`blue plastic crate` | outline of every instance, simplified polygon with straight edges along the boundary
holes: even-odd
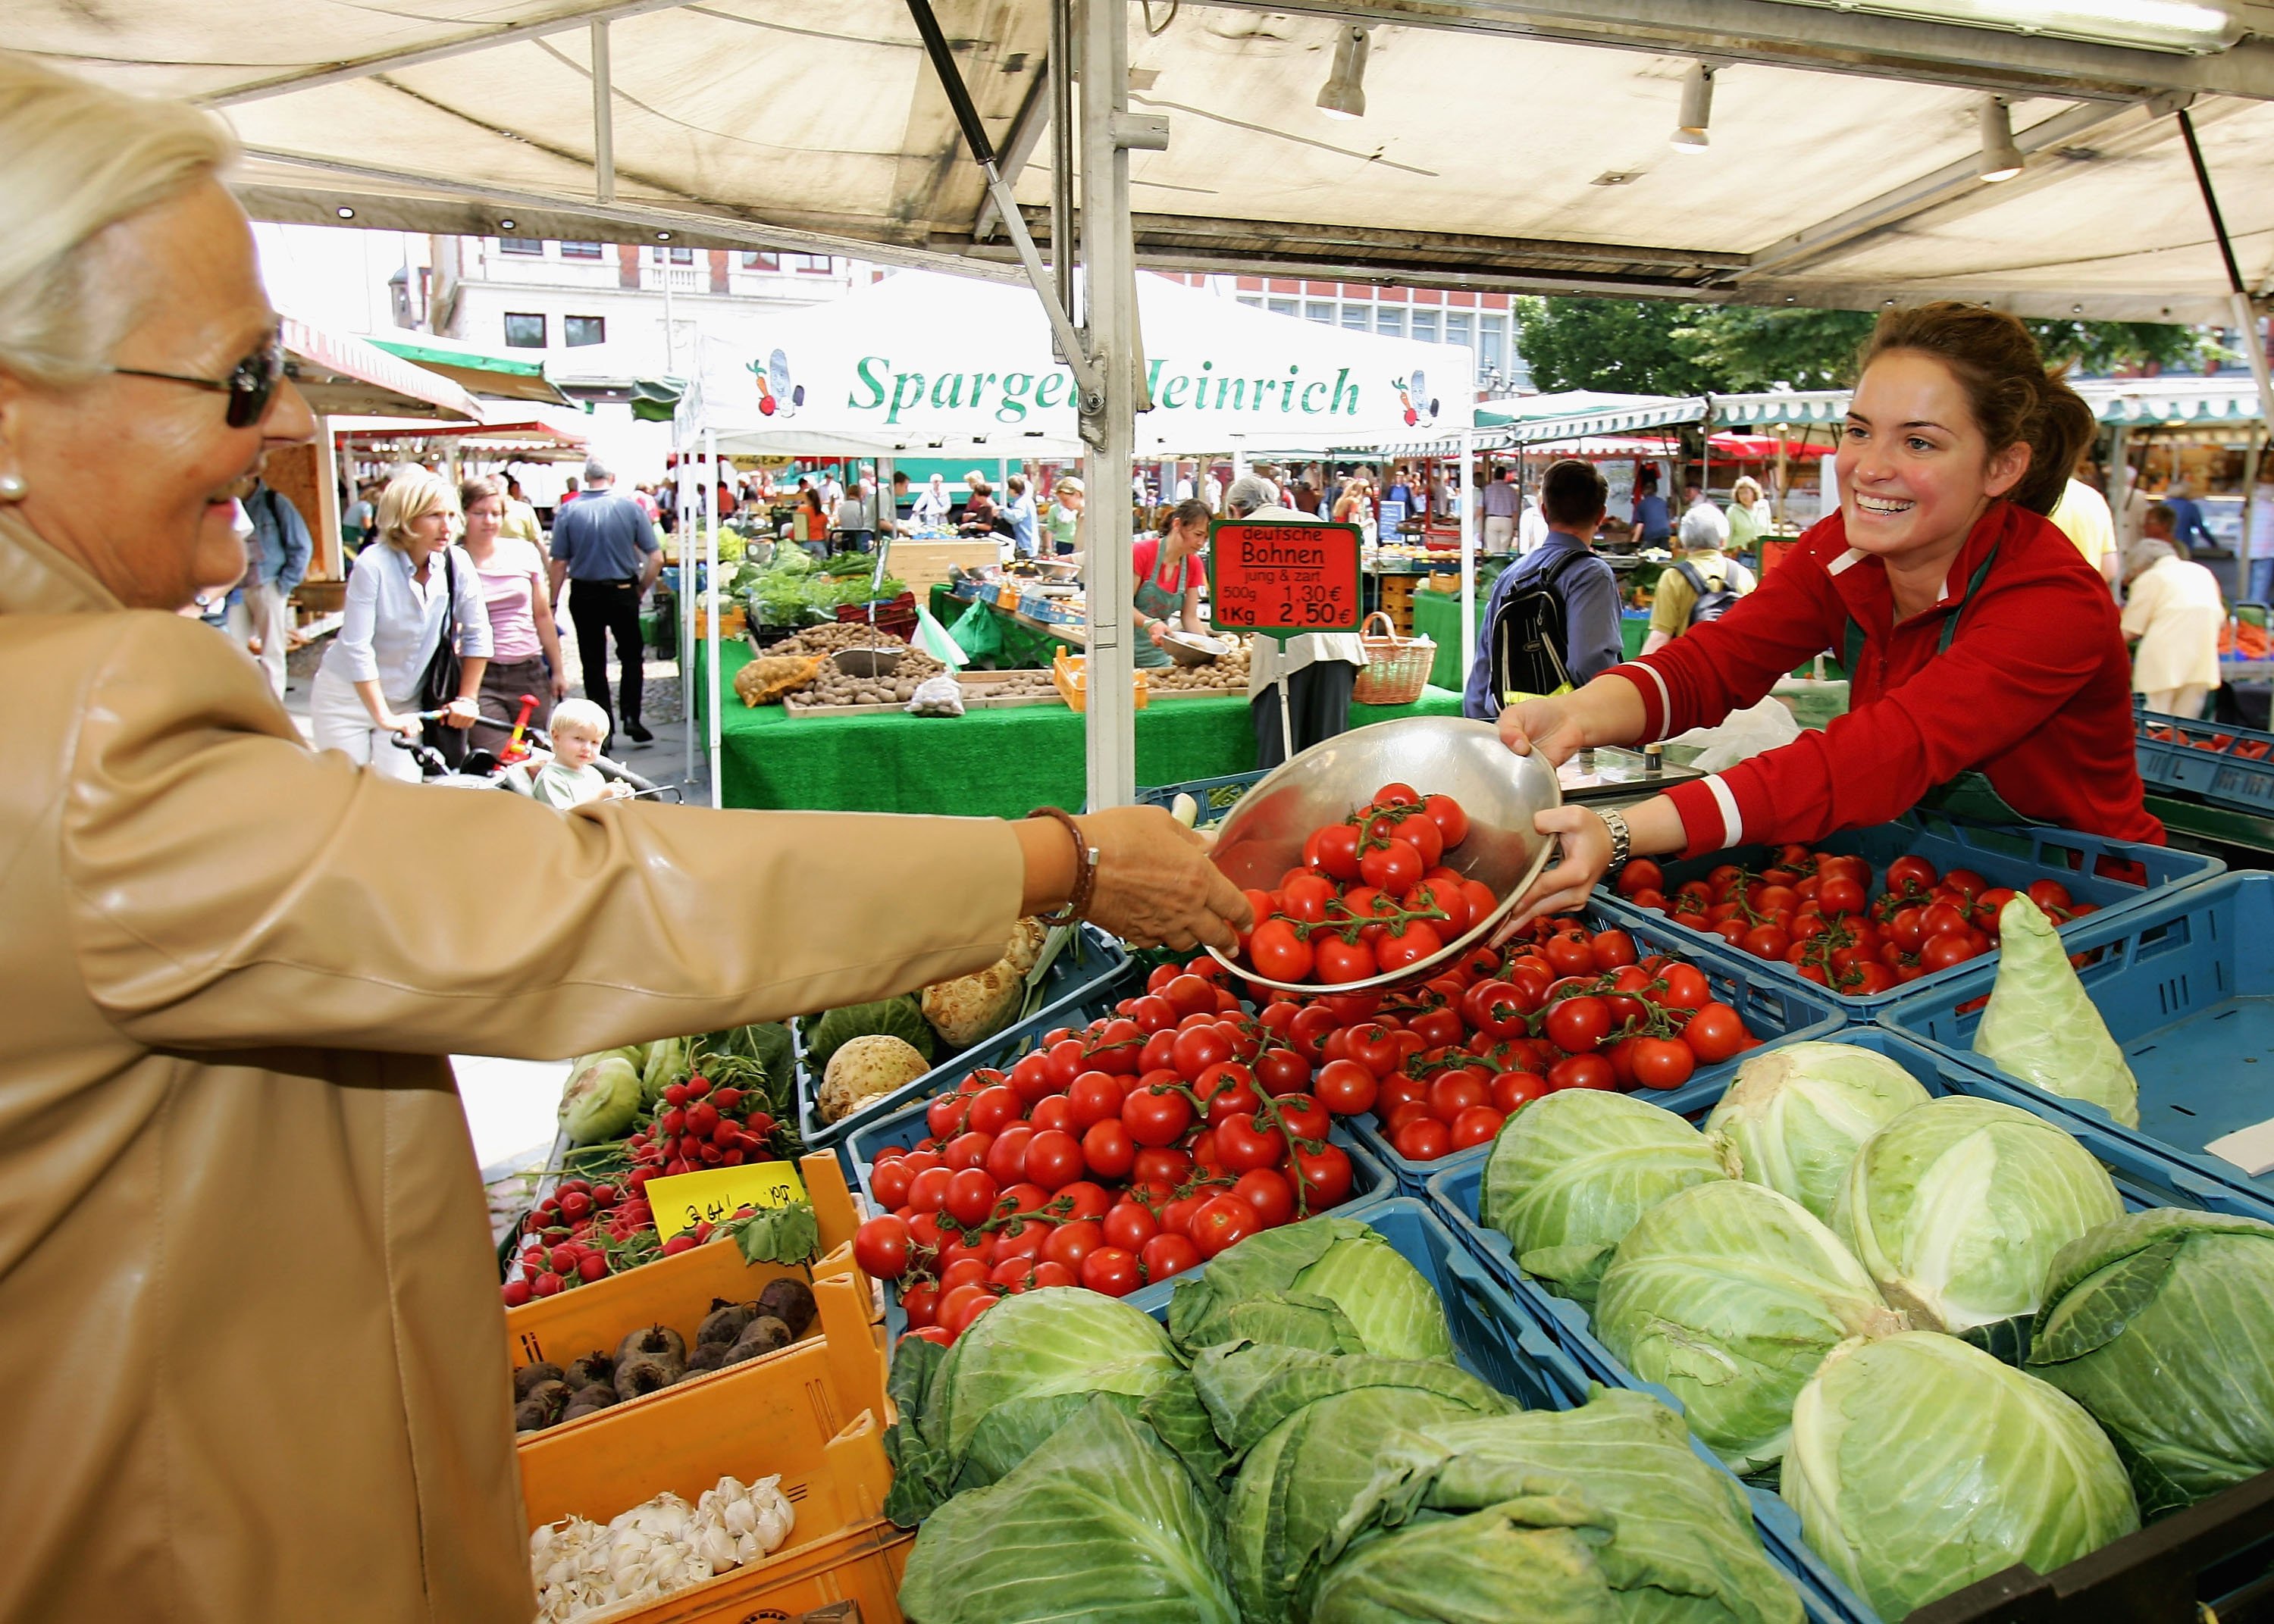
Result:
[[[873,1099],[835,1124],[824,1124],[816,1105],[822,1076],[807,1064],[802,1037],[795,1044],[799,1127],[808,1149],[838,1148],[856,1127],[893,1114],[910,1099],[925,1098],[953,1086],[967,1072],[978,1066],[1005,1066],[1032,1046],[1033,1039],[1058,1026],[1079,1025],[1110,1010],[1112,1004],[1142,991],[1142,978],[1129,979],[1130,958],[1118,941],[1095,925],[1081,924],[1046,974],[1037,1013],[968,1049],[941,1055],[930,1070],[908,1084]]]
[[[1517,1267],[1511,1242],[1478,1219],[1482,1165],[1481,1160],[1433,1178],[1427,1192],[1434,1209],[1536,1321],[1542,1325],[1591,1380],[1649,1393],[1681,1410],[1680,1402],[1668,1390],[1635,1376],[1594,1335],[1584,1306],[1550,1293]],[[2120,1139],[2102,1125],[2061,1118],[2037,1109],[2077,1137],[2110,1170],[2127,1210],[2165,1205],[2202,1206],[2187,1199],[2186,1169]],[[1935,1096],[1954,1093],[1988,1096],[1977,1075],[1897,1034],[1874,1026],[1845,1030],[1835,1040],[1871,1049],[1901,1063]],[[1773,1546],[1840,1603],[1852,1624],[1881,1624],[1881,1620],[1826,1568],[1802,1539],[1797,1515],[1778,1498],[1755,1490],[1757,1513]],[[1701,1124],[1714,1101],[1683,1113]],[[2028,1101],[2004,1101],[2034,1109]]]
[[[1199,779],[1136,790],[1136,803],[1168,808],[1180,793],[1190,793],[1201,806],[1200,824],[1203,828],[1221,820],[1246,792],[1267,775],[1263,770]]]
[[[2135,711],[2136,747],[2141,777],[2147,785],[2194,795],[2210,803],[2254,814],[2274,812],[2274,733],[2221,724],[2187,720],[2154,712]],[[2151,730],[2175,736],[2162,738],[2150,737]]]
[[[1980,1011],[1962,1008],[1985,997],[1994,981],[1994,966],[1962,966],[1946,983],[1930,989],[1925,981],[1880,1012],[1879,1020],[1930,1047],[1973,1079],[1969,1089],[2067,1120],[2180,1164],[2190,1181],[2188,1203],[2274,1221],[2274,1176],[2256,1177],[2203,1151],[2210,1141],[2274,1116],[2274,874],[2237,873],[2122,915],[2089,917],[2063,935],[2076,951],[2105,950],[2079,976],[2140,1084],[2141,1127],[2135,1131],[2117,1126],[2095,1105],[2045,1093],[2003,1072],[1971,1050]]]
[[[1935,813],[1916,812],[1887,824],[1841,832],[1813,843],[1813,849],[1863,856],[1873,865],[1875,887],[1896,856],[1923,856],[1940,871],[1961,866],[1982,874],[1992,885],[2023,890],[2035,880],[2049,878],[2061,882],[2078,902],[2092,904],[2097,913],[2062,929],[2067,939],[2103,914],[2123,914],[2224,873],[2224,862],[2200,853],[2047,828],[2005,829],[1957,821]],[[1751,846],[1702,858],[1664,862],[1669,897],[1678,885],[1728,861],[1759,869],[1772,855],[1766,846]],[[1843,1007],[1870,1014],[1920,989],[1946,985],[1970,967],[1961,965],[1880,994],[1840,997]],[[1626,918],[1649,916],[1605,888],[1596,893],[1607,910]],[[1773,976],[1811,987],[1789,964],[1760,960]],[[1683,941],[1728,946],[1718,935],[1673,926]]]
[[[1798,979],[1765,975],[1766,965],[1713,937],[1711,948],[1664,917],[1638,909],[1617,914],[1592,906],[1582,917],[1591,930],[1615,926],[1630,931],[1642,955],[1662,952],[1688,960],[1706,974],[1715,997],[1732,1005],[1766,1045],[1831,1037],[1848,1024],[1849,1015],[1826,989]],[[1397,1154],[1374,1113],[1351,1118],[1360,1140],[1395,1175],[1401,1194],[1422,1196],[1430,1179],[1457,1166],[1482,1160],[1489,1147],[1480,1146],[1431,1162],[1414,1162]],[[1660,1094],[1642,1088],[1634,1093],[1680,1113],[1707,1109],[1721,1097],[1742,1057],[1699,1070],[1681,1088]]]
[[[888,1147],[911,1147],[930,1132],[925,1116],[932,1096],[928,1095],[885,1121],[870,1124],[851,1136],[840,1151],[849,1161],[851,1178],[870,1210],[885,1210],[873,1193],[873,1172],[876,1153]],[[1330,1212],[1352,1215],[1358,1208],[1396,1194],[1395,1180],[1369,1151],[1351,1134],[1346,1124],[1337,1121],[1330,1129],[1329,1141],[1343,1149],[1352,1163],[1352,1195]],[[885,1282],[887,1336],[894,1340],[907,1327],[896,1282]],[[1150,1313],[1157,1304],[1164,1307],[1174,1279],[1145,1286],[1125,1299]]]
[[[1571,1410],[1585,1402],[1596,1381],[1574,1362],[1541,1323],[1485,1271],[1428,1204],[1400,1195],[1337,1213],[1369,1226],[1424,1275],[1443,1304],[1458,1365],[1528,1410]],[[1791,1523],[1790,1542],[1798,1544],[1796,1518],[1776,1498],[1749,1490],[1758,1531],[1767,1556],[1794,1583],[1811,1624],[1856,1624],[1856,1604],[1811,1555],[1803,1565],[1789,1549],[1777,1522]],[[1141,1294],[1128,1299],[1165,1322],[1166,1294],[1157,1303],[1145,1304]],[[1718,1471],[1726,1470],[1693,1436],[1692,1448]]]

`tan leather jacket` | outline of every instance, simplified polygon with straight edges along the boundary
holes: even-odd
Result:
[[[305,748],[252,661],[194,620],[123,609],[101,585],[0,509],[0,688],[11,705],[0,807],[0,1620],[525,1624],[534,1611],[509,1417],[508,1359],[483,1199],[448,1053],[553,1056],[877,996],[993,963],[1012,931],[1020,886],[1016,838],[1001,823],[599,805],[565,815],[515,797],[392,784]]]

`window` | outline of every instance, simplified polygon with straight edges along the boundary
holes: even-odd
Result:
[[[606,342],[605,319],[601,317],[570,315],[563,317],[563,342],[566,347],[584,347],[601,344]],[[539,340],[541,344],[541,327]]]
[[[1306,303],[1303,312],[1306,320],[1333,326],[1336,320],[1336,307],[1332,303],[1314,301]]]
[[[1267,308],[1273,313],[1294,317],[1298,312],[1298,302],[1291,298],[1272,298],[1267,301]]]
[[[774,272],[781,268],[779,254],[772,252],[743,251],[739,255],[740,267],[746,270]]]
[[[500,252],[507,254],[542,257],[546,245],[543,240],[501,237],[499,241]]]
[[[1405,336],[1405,311],[1402,307],[1382,306],[1375,311],[1375,330],[1379,335],[1401,338]]]
[[[691,247],[674,245],[669,247],[652,250],[656,263],[687,266],[694,263],[695,250]]]
[[[1260,297],[1241,295],[1236,297],[1236,302],[1250,308],[1261,309],[1263,302]]]
[[[1504,377],[1508,375],[1507,330],[1507,317],[1496,314],[1486,314],[1480,319],[1480,339],[1479,357],[1481,368],[1499,372]]]
[[[797,253],[787,253],[780,256],[783,269],[805,274],[830,274],[834,271],[834,261],[831,256]]]
[[[1343,305],[1341,311],[1341,325],[1344,329],[1363,332],[1369,331],[1371,327],[1371,306],[1365,304],[1349,303]]]
[[[1412,337],[1418,342],[1435,342],[1438,337],[1439,323],[1439,312],[1434,310],[1416,310],[1412,314]]]
[[[508,313],[504,316],[505,343],[508,347],[543,349],[546,346],[546,318],[542,314]]]
[[[1444,318],[1444,341],[1449,343],[1473,349],[1473,316],[1468,312],[1448,312]]]
[[[563,241],[559,245],[561,257],[565,259],[595,260],[604,258],[604,245],[598,242],[576,242]]]

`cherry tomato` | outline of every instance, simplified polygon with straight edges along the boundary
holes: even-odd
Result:
[[[1034,1107],[1029,1120],[1029,1125],[1038,1132],[1055,1131],[1071,1133],[1077,1131],[1071,1101],[1063,1094],[1048,1096]]]
[[[904,1161],[897,1158],[890,1162],[879,1161],[871,1169],[871,1189],[878,1205],[888,1209],[896,1208],[906,1204],[908,1188],[915,1175],[906,1168]]]
[[[1290,1169],[1300,1182],[1302,1211],[1314,1214],[1341,1203],[1351,1195],[1355,1171],[1347,1154],[1340,1147],[1329,1143],[1314,1153],[1296,1147],[1291,1154]]]
[[[1465,1111],[1488,1105],[1491,1096],[1489,1083],[1480,1071],[1465,1069],[1442,1074],[1430,1084],[1427,1102],[1429,1112],[1436,1119],[1450,1127]]]
[[[1688,1081],[1694,1071],[1698,1056],[1686,1042],[1651,1035],[1636,1038],[1630,1057],[1634,1080],[1640,1086],[1657,1089],[1673,1089]]]
[[[1674,964],[1667,966],[1660,976],[1668,984],[1663,991],[1656,995],[1655,1002],[1668,1011],[1694,1011],[1712,999],[1711,987],[1702,971],[1689,964]]]
[[[2056,880],[2044,877],[2028,885],[2027,895],[2039,908],[2050,914],[2056,909],[2066,910],[2074,907],[2073,898],[2067,888]]]
[[[1261,1228],[1275,1228],[1292,1221],[1295,1208],[1294,1194],[1284,1174],[1272,1169],[1258,1169],[1245,1172],[1235,1183],[1231,1193],[1254,1207]]]
[[[1401,932],[1385,934],[1375,945],[1374,953],[1379,969],[1385,972],[1404,969],[1441,951],[1445,943],[1432,922],[1421,920],[1406,921]]]
[[[1939,883],[1940,876],[1932,863],[1916,854],[1907,854],[1894,860],[1887,869],[1886,883],[1889,891],[1900,895],[1913,890],[1929,891]]]
[[[1232,1116],[1215,1128],[1216,1154],[1224,1169],[1236,1175],[1256,1169],[1276,1167],[1284,1160],[1287,1150],[1286,1138],[1275,1127],[1253,1116]]]
[[[1445,848],[1457,847],[1465,840],[1469,831],[1469,819],[1460,803],[1450,796],[1433,793],[1423,801],[1424,812],[1437,827]]]
[[[1952,932],[1930,936],[1920,948],[1918,958],[1922,970],[1930,973],[1941,970],[1977,957],[1980,951],[1964,932]]]
[[[1547,1036],[1568,1055],[1592,1052],[1607,1038],[1611,1028],[1610,1012],[1602,999],[1589,996],[1564,998],[1549,1008],[1545,1022]]]
[[[1023,1163],[1026,1178],[1047,1191],[1056,1191],[1083,1177],[1087,1170],[1080,1143],[1070,1132],[1051,1129],[1037,1132],[1028,1144]]]
[[[1392,1146],[1398,1154],[1410,1161],[1434,1161],[1449,1154],[1452,1147],[1449,1128],[1433,1116],[1424,1116],[1411,1121],[1397,1130],[1392,1137]]]
[[[1792,947],[1792,940],[1788,932],[1773,924],[1760,924],[1747,929],[1737,945],[1751,955],[1766,959],[1781,960]]]
[[[1741,1049],[1748,1034],[1737,1012],[1727,1004],[1713,1001],[1702,1006],[1683,1028],[1682,1039],[1700,1062],[1710,1065],[1732,1057]]]
[[[937,1327],[959,1338],[980,1315],[993,1306],[998,1299],[997,1292],[985,1283],[963,1284],[942,1295],[937,1312]]]
[[[1367,884],[1383,891],[1402,895],[1419,881],[1427,866],[1414,846],[1403,838],[1391,838],[1384,845],[1367,851],[1359,857],[1360,873]]]
[[[1631,898],[1638,892],[1647,890],[1662,890],[1665,880],[1662,866],[1649,858],[1636,858],[1630,860],[1622,871],[1615,886],[1618,894]]]
[[[1371,804],[1376,808],[1384,808],[1422,804],[1422,799],[1412,786],[1401,781],[1391,781],[1378,790]]]
[[[917,1213],[936,1214],[940,1211],[947,1194],[954,1171],[944,1167],[933,1167],[917,1175],[909,1188],[908,1203]]]
[[[1103,1225],[1095,1221],[1081,1220],[1059,1224],[1042,1245],[1041,1257],[1078,1272],[1088,1255],[1106,1244]]]
[[[1491,1086],[1491,1103],[1505,1115],[1512,1115],[1525,1105],[1551,1091],[1550,1085],[1543,1075],[1524,1071],[1506,1071],[1495,1075]]]
[[[1610,1061],[1600,1054],[1576,1054],[1568,1056],[1550,1068],[1546,1079],[1551,1091],[1575,1088],[1613,1089],[1615,1085],[1615,1074]]]
[[[919,1284],[906,1289],[900,1295],[900,1306],[911,1329],[919,1328],[935,1324],[940,1293],[937,1284]]]
[[[1359,877],[1358,846],[1360,833],[1355,825],[1346,823],[1325,827],[1317,832],[1314,862],[1322,872],[1336,880],[1349,882]]]
[[[1134,1252],[1140,1251],[1146,1242],[1160,1232],[1159,1221],[1154,1213],[1135,1201],[1125,1200],[1112,1208],[1103,1221],[1102,1230],[1105,1244]]]
[[[1320,1071],[1313,1086],[1317,1100],[1333,1114],[1344,1116],[1358,1115],[1374,1109],[1379,1090],[1378,1079],[1370,1069],[1351,1059],[1329,1062]]]
[[[1170,1091],[1156,1093],[1141,1085],[1131,1092],[1123,1103],[1121,1119],[1133,1141],[1140,1147],[1162,1147],[1174,1144],[1192,1124],[1193,1112],[1183,1093]]]
[[[1296,1049],[1283,1048],[1266,1050],[1258,1056],[1254,1065],[1257,1085],[1267,1094],[1276,1095],[1303,1090],[1308,1086],[1314,1073],[1313,1064]]]
[[[1504,1112],[1486,1104],[1465,1110],[1449,1124],[1449,1139],[1451,1150],[1458,1151],[1489,1142],[1495,1138],[1506,1119]]]
[[[1213,1258],[1262,1229],[1255,1207],[1236,1195],[1225,1194],[1210,1198],[1193,1214],[1189,1222],[1190,1239],[1203,1258]]]
[[[1235,1050],[1231,1040],[1214,1023],[1186,1028],[1177,1034],[1173,1042],[1174,1069],[1187,1081],[1195,1080],[1209,1067],[1232,1058]]]
[[[1122,1248],[1101,1245],[1088,1252],[1081,1259],[1077,1273],[1081,1285],[1108,1297],[1126,1297],[1143,1283],[1136,1255]]]
[[[991,1214],[998,1192],[997,1181],[981,1168],[972,1167],[953,1173],[941,1209],[966,1228],[979,1226]]]
[[[1978,896],[1988,888],[1988,882],[1979,874],[1965,868],[1954,868],[1942,876],[1942,883],[1958,891],[1969,900]]]
[[[1171,1278],[1196,1267],[1204,1260],[1201,1252],[1189,1237],[1182,1234],[1159,1233],[1145,1241],[1139,1254],[1144,1275],[1148,1282],[1156,1282]]]
[[[1368,979],[1378,972],[1374,951],[1366,943],[1346,944],[1337,937],[1324,936],[1314,943],[1315,976],[1321,983],[1335,985]]]
[[[1191,1172],[1193,1160],[1184,1152],[1171,1148],[1148,1147],[1138,1149],[1132,1171],[1133,1183],[1155,1184],[1173,1187],[1180,1184]]]
[[[865,1274],[878,1279],[898,1279],[907,1272],[910,1263],[911,1242],[907,1226],[900,1218],[887,1214],[872,1218],[862,1224],[855,1236],[855,1261]]]

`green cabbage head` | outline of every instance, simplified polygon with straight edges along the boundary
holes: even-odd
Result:
[[[1427,1278],[1374,1230],[1353,1220],[1325,1216],[1257,1233],[1216,1257],[1204,1273],[1179,1277],[1171,1295],[1168,1327],[1178,1346],[1191,1351],[1244,1338],[1261,1342],[1291,1340],[1284,1321],[1303,1316],[1355,1335],[1359,1345],[1303,1337],[1305,1344],[1399,1359],[1451,1359],[1454,1349],[1442,1304]]]
[[[1858,1154],[1835,1210],[1834,1227],[1849,1244],[1891,1304],[1908,1311],[1915,1326],[1955,1333],[2036,1312],[2053,1255],[2093,1228],[2120,1217],[2123,1207],[2109,1174],[2072,1135],[2051,1122],[1998,1102],[1951,1095],[1913,1108],[1875,1134]]]
[[[2068,959],[2055,926],[2026,894],[2016,894],[2005,904],[1999,913],[2000,948],[1997,976],[1973,1041],[1973,1049],[1998,1067],[2046,1092],[2093,1103],[2127,1129],[2139,1127],[2137,1081]]]
[[[1798,1513],[1807,1543],[1883,1619],[1893,1620],[2018,1562],[2046,1574],[2138,1528],[2135,1502],[2115,1449],[2086,1410],[2058,1389],[1952,1336],[1911,1332],[1838,1350],[1803,1389],[1794,1407],[1792,1442],[1782,1466],[1781,1495]]]
[[[1519,1267],[1558,1294],[1589,1303],[1612,1253],[1641,1215],[1687,1188],[1728,1177],[1711,1142],[1675,1113],[1628,1094],[1572,1088],[1548,1094],[1512,1116],[1494,1142],[1480,1175],[1480,1218],[1510,1241]]]
[[[2144,1512],[2150,1516],[2187,1505],[2274,1467],[2274,1227],[2251,1219],[2161,1207],[2129,1214],[2091,1231],[2055,1256],[2025,1366],[2080,1402],[2106,1430],[2124,1456]]]
[[[1794,1398],[1828,1353],[1849,1337],[1885,1335],[1904,1327],[1847,1248],[1800,1204],[1759,1184],[1721,1180],[1688,1190],[1644,1215],[1624,1239],[1600,1282],[1594,1329],[1614,1355],[1642,1379],[1664,1386],[1683,1402],[1691,1429],[1734,1470],[1744,1474],[1773,1462],[1786,1451]]]
[[[1862,1145],[1887,1122],[1931,1096],[1901,1064],[1871,1049],[1835,1041],[1810,1041],[1758,1050],[1742,1064],[1731,1086],[1706,1119],[1705,1129],[1736,1176],[1774,1190],[1803,1205],[1818,1220],[1830,1222],[1838,1193]]]

